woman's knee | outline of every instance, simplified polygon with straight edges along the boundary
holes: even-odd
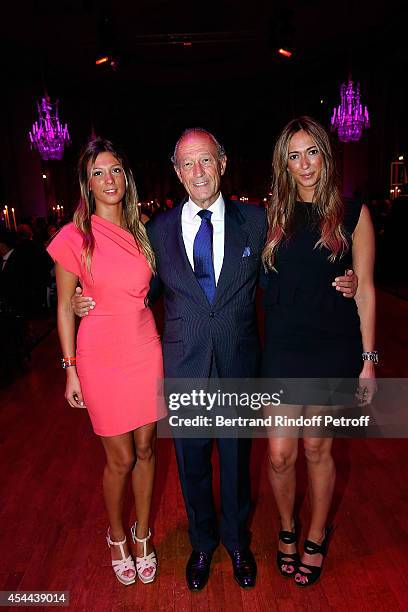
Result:
[[[134,454],[130,453],[123,453],[117,454],[112,456],[108,456],[107,467],[112,471],[118,474],[123,475],[131,472],[135,464],[136,459]]]
[[[277,452],[269,452],[268,457],[269,464],[273,471],[279,474],[287,471],[288,470],[292,469],[296,461],[296,452],[290,452],[281,451]]]
[[[137,461],[147,461],[151,460],[154,456],[154,452],[153,445],[148,443],[143,443],[145,444],[137,444],[136,447],[136,457]]]
[[[329,446],[322,441],[309,443],[305,441],[304,445],[304,449],[306,461],[310,463],[319,463],[329,461],[331,460],[331,445]]]

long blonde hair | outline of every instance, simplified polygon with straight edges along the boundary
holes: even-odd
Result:
[[[321,236],[314,247],[327,248],[331,253],[329,257],[331,261],[341,257],[347,250],[349,246],[343,230],[342,223],[344,216],[344,205],[339,189],[334,157],[329,137],[325,129],[315,120],[306,116],[302,116],[289,122],[283,129],[277,140],[274,150],[272,167],[273,173],[271,198],[268,203],[267,212],[269,229],[266,244],[261,257],[266,268],[273,269],[277,248],[282,240],[290,237],[295,205],[298,196],[296,183],[287,169],[290,140],[296,132],[303,130],[314,140],[322,158],[322,167],[319,181],[316,186],[313,198],[313,205],[317,210],[320,221]]]
[[[144,254],[153,273],[156,271],[155,257],[144,226],[140,218],[140,210],[135,182],[126,156],[108,140],[100,138],[94,138],[87,143],[80,156],[78,163],[78,175],[80,187],[80,200],[73,217],[73,222],[81,233],[83,238],[83,245],[82,258],[89,273],[91,272],[91,263],[95,245],[95,239],[92,231],[91,216],[95,211],[95,202],[93,194],[89,188],[90,178],[89,169],[92,168],[98,155],[104,152],[110,152],[117,160],[123,168],[126,188],[122,204],[123,215],[126,227],[133,236],[140,251]]]

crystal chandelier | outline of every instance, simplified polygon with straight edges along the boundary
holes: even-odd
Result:
[[[333,114],[331,118],[331,127],[332,131],[338,130],[339,140],[343,142],[358,141],[361,137],[363,129],[370,126],[367,106],[363,107],[360,101],[360,87],[359,83],[354,84],[350,77],[346,86],[345,82],[341,85],[340,92],[341,101],[339,106],[333,109]]]
[[[46,94],[37,105],[39,118],[32,126],[29,136],[31,144],[31,148],[35,148],[39,151],[40,155],[43,160],[58,160],[62,159],[65,145],[70,143],[70,139],[67,124],[63,126],[60,122],[58,112],[58,99],[54,104]]]

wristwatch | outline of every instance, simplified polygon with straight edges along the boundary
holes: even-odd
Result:
[[[379,358],[377,350],[372,351],[362,352],[362,359],[365,361],[372,361],[376,366],[379,362]]]

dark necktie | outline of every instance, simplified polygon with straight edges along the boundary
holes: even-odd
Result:
[[[213,227],[211,221],[212,212],[207,210],[201,210],[198,214],[201,218],[201,224],[194,241],[193,251],[194,265],[194,273],[210,304],[213,302],[216,287],[213,260]]]

